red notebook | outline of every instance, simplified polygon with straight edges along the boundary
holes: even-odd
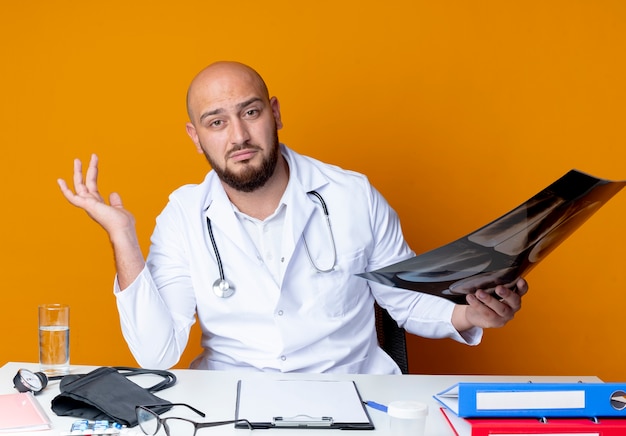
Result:
[[[578,436],[626,436],[626,418],[603,418],[596,421],[586,418],[555,418],[544,421],[534,418],[461,418],[445,408],[440,408],[442,413],[456,436],[517,436],[530,435],[534,436],[543,435]]]
[[[0,433],[5,433],[23,431],[42,430],[51,429],[51,424],[49,418],[37,400],[32,393],[14,393],[10,394],[4,394],[0,395]]]

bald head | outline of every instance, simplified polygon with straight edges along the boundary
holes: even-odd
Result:
[[[197,74],[192,81],[187,92],[187,110],[190,121],[194,124],[197,120],[194,117],[198,116],[195,109],[199,102],[205,100],[207,95],[215,95],[215,90],[219,89],[222,94],[230,92],[228,88],[233,83],[244,83],[256,90],[262,98],[269,100],[269,93],[266,84],[260,75],[252,68],[242,63],[230,61],[220,61],[209,65]]]

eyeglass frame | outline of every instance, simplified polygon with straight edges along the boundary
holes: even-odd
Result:
[[[153,436],[157,434],[162,427],[163,427],[167,436],[171,436],[169,427],[166,422],[169,419],[176,419],[186,421],[194,425],[194,429],[193,436],[195,436],[198,429],[203,428],[213,427],[230,424],[245,424],[249,430],[253,430],[252,424],[246,419],[240,419],[221,421],[217,421],[200,423],[187,418],[177,417],[176,416],[162,417],[149,408],[168,406],[183,406],[188,408],[202,417],[206,417],[206,414],[190,405],[185,403],[171,403],[169,404],[138,405],[135,408],[135,414],[137,415],[138,425],[143,433],[149,436]],[[152,435],[148,434],[141,425],[138,412],[140,409],[145,411],[156,417],[157,423],[157,427],[155,431]]]

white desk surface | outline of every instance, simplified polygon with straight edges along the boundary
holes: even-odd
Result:
[[[363,399],[385,404],[395,400],[413,400],[425,402],[429,405],[429,413],[426,426],[426,436],[454,436],[439,410],[439,405],[431,396],[454,384],[463,381],[576,381],[597,382],[601,380],[593,376],[562,376],[558,377],[532,376],[476,376],[444,375],[365,375],[343,374],[295,374],[232,372],[193,370],[171,370],[178,378],[176,385],[155,394],[172,402],[183,402],[191,405],[206,413],[206,418],[199,417],[198,422],[234,419],[237,380],[264,377],[289,379],[354,380]],[[58,381],[51,381],[46,389],[36,397],[47,412],[53,424],[53,429],[48,431],[24,432],[18,434],[25,436],[39,436],[58,435],[69,430],[71,424],[77,418],[67,417],[59,417],[50,411],[50,402],[59,392]],[[246,436],[252,432],[258,436],[330,436],[341,430],[302,429],[241,430],[228,425],[219,428],[219,435],[229,435]],[[0,368],[0,394],[16,392],[12,380],[18,369],[23,368],[38,371],[38,364],[14,362],[9,362]],[[376,428],[375,430],[349,430],[350,435],[376,436],[388,434],[389,419],[385,413],[367,408]],[[141,385],[148,386],[160,381],[160,377],[148,375],[141,375],[130,378]],[[72,366],[71,372],[79,374],[88,372],[98,366]],[[215,434],[214,430],[206,429],[199,429],[197,435]],[[133,435],[141,433],[138,429]]]

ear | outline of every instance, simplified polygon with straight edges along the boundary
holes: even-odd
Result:
[[[273,114],[276,124],[276,128],[277,130],[282,128],[283,126],[281,118],[280,108],[280,104],[277,98],[273,96],[270,100],[270,104],[272,109]]]
[[[202,154],[203,152],[198,136],[195,126],[190,122],[189,122],[187,123],[186,124],[186,131],[188,135],[194,143],[198,152]]]

